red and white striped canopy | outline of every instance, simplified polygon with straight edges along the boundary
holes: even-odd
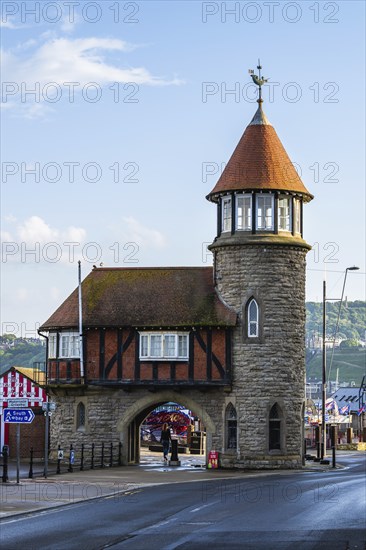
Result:
[[[42,388],[26,376],[14,369],[11,369],[0,378],[0,399],[5,407],[6,407],[8,399],[19,398],[28,398],[28,407],[37,406],[42,406],[43,401],[47,401],[47,395],[44,389]]]

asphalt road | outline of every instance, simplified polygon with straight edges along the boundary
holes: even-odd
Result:
[[[366,456],[360,455],[342,459],[347,469],[324,472],[298,472],[290,474],[279,473],[257,478],[246,479],[245,474],[239,478],[215,481],[172,484],[143,488],[129,493],[11,518],[2,520],[0,524],[0,542],[3,550],[16,550],[26,548],[30,550],[99,550],[105,548],[143,550],[203,549],[218,550],[228,549],[269,550],[287,549],[306,550],[365,550],[366,546],[366,477]]]

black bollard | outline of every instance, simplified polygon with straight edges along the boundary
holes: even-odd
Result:
[[[101,452],[101,468],[104,468],[104,442],[102,443]]]
[[[92,443],[91,450],[91,469],[94,469],[94,443]]]
[[[6,445],[4,445],[2,449],[3,461],[3,469],[2,482],[6,482],[9,480],[8,475],[8,446]]]
[[[176,439],[172,439],[171,442],[171,457],[169,462],[169,466],[180,466],[181,464],[180,460],[178,458],[178,442]]]
[[[60,474],[61,472],[61,447],[59,443],[58,448],[57,461],[57,465],[56,474]]]
[[[68,472],[72,473],[73,471],[74,455],[73,446],[74,445],[70,444],[69,462]]]
[[[30,459],[29,472],[28,477],[29,479],[33,479],[33,447],[31,447],[30,452]]]
[[[123,443],[119,442],[118,449],[118,466],[121,466],[122,464],[122,444]]]
[[[110,459],[109,466],[112,467],[113,465],[113,444],[111,441],[110,446]]]
[[[336,466],[336,426],[331,426],[331,438],[332,458],[332,468],[335,468]]]
[[[84,442],[81,446],[81,456],[80,467],[80,471],[83,471],[84,467]]]

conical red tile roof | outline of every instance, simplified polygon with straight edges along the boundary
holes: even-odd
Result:
[[[216,185],[207,197],[210,200],[215,200],[215,194],[232,191],[271,190],[294,192],[304,195],[304,200],[311,200],[313,197],[306,188],[301,180],[274,129],[266,117],[262,109],[261,102],[251,122],[246,129],[236,148]]]

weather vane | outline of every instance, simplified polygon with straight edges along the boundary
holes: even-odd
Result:
[[[270,79],[266,79],[261,76],[261,72],[262,66],[260,65],[260,61],[258,58],[258,63],[257,68],[259,72],[258,71],[258,76],[254,74],[254,70],[249,69],[249,74],[250,74],[253,81],[259,88],[259,98],[258,102],[262,102],[262,85],[267,82]]]

